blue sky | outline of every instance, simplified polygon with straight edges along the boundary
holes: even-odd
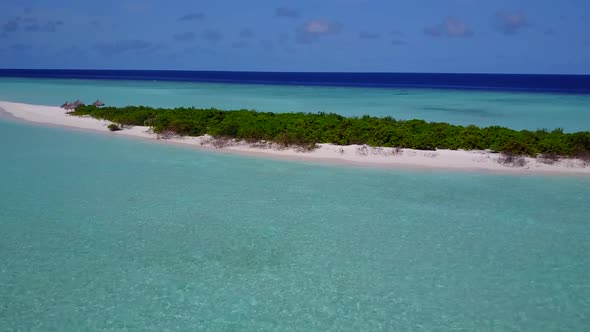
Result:
[[[590,0],[322,0],[279,1],[263,0],[167,0],[110,0],[92,1],[54,0],[50,1],[4,0],[0,3],[0,68],[160,69],[201,70],[308,71],[435,72],[542,73],[590,74]]]

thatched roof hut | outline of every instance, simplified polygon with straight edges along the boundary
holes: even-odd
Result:
[[[79,106],[83,106],[85,104],[79,100],[77,100],[73,103],[71,104],[75,106],[75,107]]]
[[[96,107],[101,107],[106,105],[101,101],[99,100],[96,100],[92,105]]]
[[[60,106],[60,108],[65,108],[69,103],[67,100],[65,103]]]
[[[64,105],[63,108],[67,110],[75,110],[77,106],[76,107],[75,103],[68,103]]]

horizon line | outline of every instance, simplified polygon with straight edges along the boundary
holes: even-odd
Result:
[[[199,70],[193,69],[189,70],[175,69],[102,69],[80,68],[74,69],[52,68],[0,68],[0,71],[25,71],[29,70],[34,71],[116,71],[139,72],[190,72],[213,73],[264,73],[273,74],[277,73],[286,74],[410,74],[443,75],[492,75],[515,76],[590,76],[590,73],[585,74],[575,73],[577,74],[554,73],[507,73],[471,72],[405,72],[401,71],[397,72],[379,72],[369,71],[365,72],[359,71],[264,71],[242,70]]]

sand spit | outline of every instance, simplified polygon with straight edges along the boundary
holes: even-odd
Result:
[[[91,118],[67,115],[66,110],[59,107],[26,104],[0,101],[0,113],[25,121],[101,132],[106,134],[141,138],[157,142],[179,144],[209,150],[278,159],[307,161],[336,164],[343,164],[390,168],[441,169],[463,171],[479,171],[497,173],[536,174],[557,174],[590,176],[590,166],[578,159],[562,159],[555,161],[524,157],[516,162],[505,162],[500,154],[487,151],[476,151],[448,150],[426,151],[407,149],[385,148],[354,145],[344,146],[329,144],[320,144],[317,149],[309,151],[293,148],[284,148],[274,144],[262,142],[253,144],[241,141],[216,139],[207,135],[196,137],[165,137],[152,133],[148,127],[136,126],[111,133],[107,128],[110,122]]]

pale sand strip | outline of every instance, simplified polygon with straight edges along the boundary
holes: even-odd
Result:
[[[157,135],[150,132],[148,127],[138,126],[116,132],[111,132],[106,128],[110,122],[98,120],[88,117],[80,117],[67,115],[65,110],[58,107],[25,104],[0,101],[0,109],[16,118],[32,122],[96,131],[107,134],[142,138],[158,142],[172,143],[196,147],[202,149],[281,159],[323,162],[335,164],[348,164],[389,168],[400,167],[405,168],[442,169],[462,171],[479,171],[499,173],[536,174],[590,175],[590,166],[584,167],[582,160],[570,159],[561,160],[551,165],[543,163],[533,158],[526,158],[527,164],[523,167],[508,167],[497,162],[499,154],[482,151],[456,151],[448,150],[426,151],[407,149],[397,151],[391,148],[374,148],[355,145],[345,146],[338,146],[330,144],[320,144],[319,148],[310,152],[302,152],[295,149],[283,149],[253,146],[245,142],[231,142],[222,148],[214,148],[214,140],[211,136],[189,137],[174,137],[166,139],[157,139]]]

